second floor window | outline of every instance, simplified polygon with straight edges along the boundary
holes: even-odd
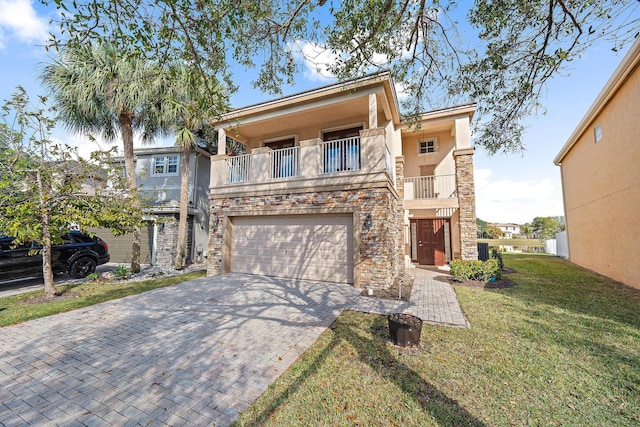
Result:
[[[434,153],[438,151],[437,139],[435,138],[429,138],[431,139],[419,140],[418,143],[418,154],[423,154]]]
[[[178,170],[178,156],[177,155],[173,156],[166,156],[154,157],[153,175],[172,175],[177,174]]]

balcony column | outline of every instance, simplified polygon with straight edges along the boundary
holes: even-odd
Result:
[[[381,128],[360,130],[361,160],[361,170],[369,172],[384,172],[387,170],[386,165],[386,155],[385,151],[386,141],[386,136],[385,129]]]
[[[226,182],[227,176],[227,170],[226,159],[229,157],[225,155],[215,155],[210,157],[211,168],[210,169],[210,188],[214,188],[218,187],[222,185]]]
[[[474,176],[473,169],[473,148],[462,149],[454,150],[453,155],[454,155],[456,170],[456,182],[459,205],[459,218],[461,249],[461,258],[464,260],[478,260],[477,241],[477,231],[475,201]]]
[[[316,177],[322,174],[322,140],[318,138],[314,139],[299,141],[300,150],[299,167],[300,176],[305,178]]]
[[[455,146],[457,150],[471,148],[471,139],[470,124],[469,117],[465,116],[465,117],[457,119],[455,121],[454,135],[455,139]]]
[[[273,150],[268,147],[262,147],[258,148],[251,149],[251,155],[249,177],[250,182],[264,182],[271,179],[272,175],[270,154]]]
[[[218,149],[217,154],[220,155],[225,155],[226,153],[226,139],[227,137],[225,129],[222,128],[217,130],[218,132]]]
[[[374,129],[378,127],[377,112],[377,99],[376,94],[368,94],[368,107],[369,112],[368,117],[369,118],[368,125],[368,129]]]

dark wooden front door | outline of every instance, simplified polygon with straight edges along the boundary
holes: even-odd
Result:
[[[420,265],[443,265],[446,263],[445,244],[445,227],[447,220],[443,219],[416,219],[417,243],[417,260]]]

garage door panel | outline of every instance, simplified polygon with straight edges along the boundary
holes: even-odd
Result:
[[[353,283],[353,221],[351,215],[328,215],[310,216],[300,215],[287,217],[277,216],[251,217],[239,217],[232,219],[233,223],[231,258],[231,271],[238,272],[349,283]]]

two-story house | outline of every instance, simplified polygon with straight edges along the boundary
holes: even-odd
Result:
[[[140,198],[145,206],[144,211],[147,226],[142,228],[141,249],[141,262],[166,267],[173,266],[177,248],[182,159],[183,153],[177,146],[138,148],[134,150],[136,174]],[[199,146],[191,151],[189,163],[189,190],[187,262],[204,262],[207,256],[209,217],[210,210],[208,195],[211,162],[209,148],[204,146]],[[131,262],[131,235],[114,237],[107,230],[92,230],[109,244],[112,262],[127,263]],[[120,162],[124,163],[124,159],[120,158]]]
[[[503,234],[500,238],[506,239],[510,239],[520,237],[521,232],[520,225],[511,223],[494,223],[489,225],[491,225],[501,230]]]
[[[388,287],[407,264],[442,265],[455,258],[477,259],[475,204],[473,176],[473,149],[470,139],[470,123],[475,109],[473,103],[425,113],[417,123],[406,123],[400,115],[395,88],[388,72],[343,82],[232,111],[212,124],[218,131],[218,155],[211,157],[210,203],[211,211],[208,271],[210,275],[236,272],[349,283],[359,288]],[[230,140],[245,145],[247,154],[229,155],[225,147]]]
[[[555,158],[554,163],[560,167],[561,173],[569,260],[577,264],[605,275],[634,287],[640,289],[640,263],[636,260],[640,250],[640,173],[637,168],[640,161],[640,119],[640,37],[634,43]]]

